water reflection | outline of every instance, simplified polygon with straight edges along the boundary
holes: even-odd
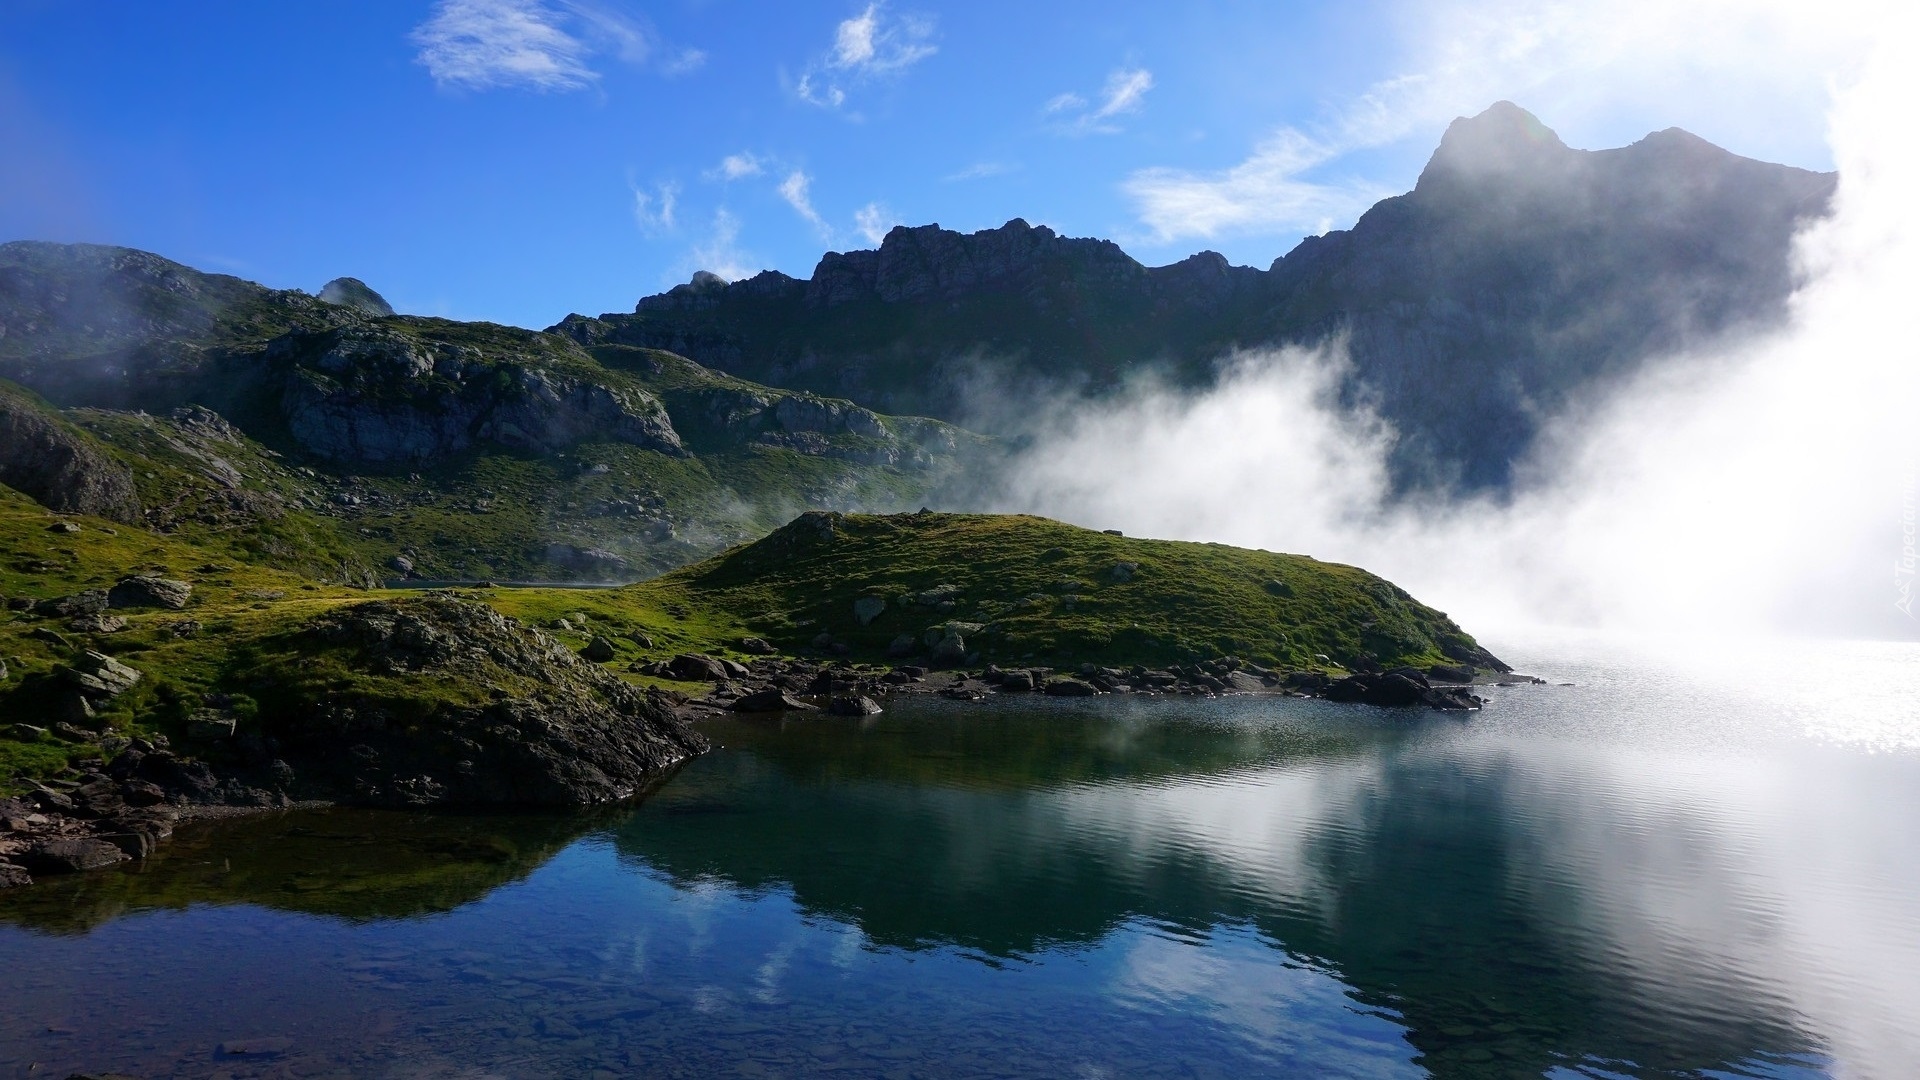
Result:
[[[1601,677],[1592,687],[1512,696],[1484,717],[1405,716],[1311,702],[1003,702],[992,710],[927,701],[869,721],[716,722],[722,751],[695,762],[642,804],[595,817],[292,814],[187,832],[145,869],[51,883],[1,900],[0,957],[22,974],[0,989],[0,1067],[16,1057],[154,1076],[239,1068],[212,1049],[234,1032],[297,1031],[313,1052],[283,1066],[309,1075],[612,1074],[1184,1075],[1685,1076],[1914,1075],[1920,1043],[1907,1018],[1920,994],[1920,758],[1825,748],[1731,718],[1621,709]],[[150,976],[164,969],[179,994],[156,1003]],[[69,1049],[44,1033],[62,1025],[89,1035]],[[225,1014],[196,1007],[221,995]]]
[[[1920,1060],[1904,1014],[1920,997],[1920,937],[1913,891],[1920,774],[1911,761],[1814,750],[1707,755],[1484,736],[1440,721],[1405,727],[1330,713],[1324,705],[1160,707],[1157,718],[1100,719],[1051,701],[1003,710],[991,725],[936,707],[866,726],[777,731],[740,723],[718,732],[736,750],[671,788],[615,833],[620,852],[683,883],[725,882],[745,890],[787,889],[807,912],[855,925],[874,942],[911,949],[948,946],[1003,963],[1094,944],[1141,923],[1165,932],[1124,936],[1138,951],[1113,993],[1145,999],[1186,999],[1257,1039],[1271,1033],[1272,997],[1255,991],[1260,966],[1293,960],[1335,972],[1364,1004],[1399,1015],[1425,1066],[1440,1075],[1538,1074],[1559,1066],[1677,1073],[1728,1067],[1776,1074],[1841,1062],[1877,1075]],[[1250,926],[1275,955],[1248,960],[1231,950],[1175,947]]]
[[[185,827],[150,859],[99,873],[48,878],[32,888],[0,896],[0,921],[57,934],[78,934],[129,914],[210,904],[246,904],[355,922],[405,919],[449,911],[479,899],[497,887],[526,877],[567,845],[610,819],[608,814],[435,814],[338,809],[252,816]]]

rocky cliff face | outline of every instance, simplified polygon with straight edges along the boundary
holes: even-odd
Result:
[[[562,333],[593,321],[599,340],[665,348],[759,381],[849,397],[886,410],[965,420],[970,388],[985,368],[1013,380],[1093,387],[1111,386],[1141,367],[1156,367],[1191,383],[1205,383],[1217,358],[1232,346],[1347,340],[1353,363],[1346,393],[1375,402],[1403,434],[1395,466],[1403,487],[1500,488],[1541,419],[1640,363],[1706,338],[1778,320],[1792,287],[1791,239],[1800,223],[1825,211],[1834,177],[1743,159],[1674,129],[1614,151],[1574,151],[1525,110],[1502,103],[1452,125],[1413,191],[1374,206],[1352,229],[1309,238],[1266,270],[1231,266],[1211,252],[1156,269],[1142,266],[1110,242],[1065,238],[1018,220],[970,236],[930,227],[893,229],[877,250],[827,254],[806,282],[771,272],[728,285],[709,277],[639,302],[635,313],[562,323]]]
[[[295,333],[276,340],[266,349],[268,361],[285,365],[282,406],[290,435],[306,450],[328,460],[377,465],[428,462],[488,442],[514,449],[545,454],[590,438],[620,442],[677,455],[685,452],[661,402],[640,388],[612,385],[538,365],[537,357],[485,353],[477,347],[423,339],[383,326],[359,326],[318,333]]]
[[[98,447],[88,435],[66,423],[21,390],[0,381],[0,483],[26,494],[45,506],[58,511],[89,514],[129,523],[141,521],[141,508],[131,472]]]

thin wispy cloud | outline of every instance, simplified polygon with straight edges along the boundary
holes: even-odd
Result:
[[[985,161],[975,163],[942,178],[946,182],[962,182],[1004,175],[1020,170],[1019,164],[994,161]]]
[[[678,185],[671,182],[662,182],[650,190],[638,185],[632,185],[632,212],[636,225],[645,234],[651,236],[674,230],[678,196]]]
[[[810,192],[811,177],[803,171],[795,169],[788,174],[777,187],[778,194],[797,214],[824,236],[831,234],[831,229],[812,204]]]
[[[1096,102],[1072,91],[1062,93],[1049,100],[1042,110],[1044,114],[1055,118],[1060,132],[1067,135],[1114,134],[1122,130],[1116,118],[1140,111],[1147,93],[1156,85],[1151,72],[1143,68],[1122,69],[1111,72]]]
[[[855,212],[855,230],[870,243],[878,245],[895,224],[899,224],[898,216],[881,202],[870,202]]]
[[[720,163],[703,174],[708,180],[730,182],[760,175],[764,172],[765,163],[759,156],[749,152],[743,152],[723,157]]]
[[[686,274],[703,269],[729,281],[739,280],[756,272],[759,268],[757,258],[741,249],[738,242],[742,226],[741,220],[727,208],[721,207],[715,211],[710,231],[706,239],[692,247],[682,265]]]
[[[840,109],[847,101],[850,90],[862,82],[899,73],[938,51],[932,41],[935,25],[931,17],[916,15],[891,15],[883,3],[873,2],[860,13],[837,24],[831,47],[811,62],[793,85],[794,93],[803,101],[828,109]]]
[[[584,0],[559,0],[555,5],[539,0],[439,0],[427,21],[415,29],[409,38],[419,49],[416,59],[441,87],[466,90],[519,89],[541,92],[568,92],[593,87],[602,78],[591,62],[601,56],[634,66],[650,66],[670,77],[696,70],[706,57],[697,49],[681,49],[656,62],[660,47],[654,35],[642,24],[613,7]]]

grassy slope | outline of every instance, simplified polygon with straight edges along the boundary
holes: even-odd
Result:
[[[474,589],[462,593],[536,625],[572,624],[554,635],[576,650],[598,635],[614,642],[617,665],[697,650],[735,656],[742,636],[765,635],[789,652],[805,652],[823,631],[849,646],[855,660],[880,661],[892,639],[958,620],[982,625],[963,631],[982,662],[1157,664],[1228,654],[1272,665],[1319,669],[1370,654],[1383,664],[1437,662],[1446,646],[1473,646],[1454,623],[1365,571],[1312,559],[1212,545],[1123,538],[1033,517],[925,514],[887,517],[814,514],[757,541],[651,582],[610,590]],[[510,692],[529,690],[510,677],[465,684],[369,673],[350,655],[301,632],[315,617],[344,604],[402,594],[342,587],[248,561],[254,539],[245,533],[168,536],[79,516],[58,516],[0,487],[0,596],[42,599],[108,586],[130,573],[147,572],[191,581],[196,588],[188,610],[126,612],[128,630],[98,637],[73,633],[56,621],[0,612],[1,715],[46,725],[59,667],[87,647],[113,654],[147,675],[102,713],[119,732],[181,734],[188,715],[210,691],[231,695],[239,712],[346,691],[382,700],[402,715],[428,723],[439,707],[480,702],[495,684]],[[0,730],[0,791],[99,751],[92,745],[14,738]],[[944,585],[960,586],[957,607],[947,613],[900,598]],[[854,601],[867,595],[887,599],[887,611],[863,628],[854,617]],[[1138,564],[1131,581],[1115,580],[1112,568],[1123,561]],[[48,531],[58,519],[79,524],[78,534]],[[172,629],[189,620],[200,625],[191,637]]]
[[[801,649],[823,631],[864,658],[877,658],[898,634],[915,635],[952,621],[980,624],[981,630],[963,633],[982,662],[1154,664],[1223,655],[1292,667],[1325,667],[1316,655],[1347,664],[1369,655],[1383,665],[1442,662],[1445,647],[1471,648],[1474,642],[1449,619],[1367,571],[1298,556],[1203,544],[1126,538],[1029,516],[919,514],[890,516],[810,515],[765,539],[686,569],[595,599],[601,607],[681,610],[719,633],[741,630],[763,635],[786,649]],[[902,599],[943,585],[962,589],[950,613]],[[854,602],[865,595],[887,600],[886,611],[864,628],[855,618]],[[1115,574],[1119,563],[1137,564],[1129,581]],[[826,519],[835,525],[829,536],[816,529]]]

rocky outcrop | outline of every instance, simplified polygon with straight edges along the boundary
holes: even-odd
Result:
[[[658,774],[709,746],[660,701],[588,662],[544,634],[480,604],[439,595],[407,600],[358,604],[326,617],[304,635],[314,649],[345,652],[356,666],[378,677],[483,688],[487,703],[442,702],[428,723],[378,693],[326,692],[311,700],[285,703],[262,722],[263,749],[286,767],[296,794],[376,805],[494,804],[581,805],[628,798]]]
[[[297,333],[275,340],[267,349],[268,361],[287,365],[280,399],[290,435],[307,451],[329,460],[367,465],[403,465],[431,461],[485,443],[536,453],[552,453],[588,439],[622,442],[675,455],[685,452],[661,402],[642,389],[602,383],[543,364],[542,342],[526,342],[527,352],[492,356],[478,347],[412,336],[390,327],[355,326],[322,333]]]
[[[318,295],[319,299],[328,303],[352,308],[365,314],[377,317],[393,316],[395,312],[391,305],[376,291],[357,278],[349,277],[339,277],[327,282]]]
[[[63,512],[84,513],[130,523],[141,520],[141,508],[130,469],[118,462],[85,433],[59,419],[50,409],[15,387],[0,382],[0,483],[26,494],[48,508]]]

